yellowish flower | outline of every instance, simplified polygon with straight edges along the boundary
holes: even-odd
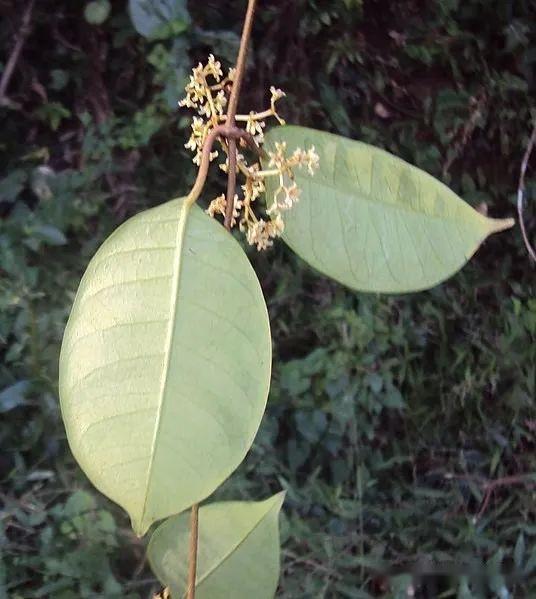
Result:
[[[305,150],[298,148],[287,158],[287,143],[276,141],[274,152],[269,151],[268,170],[262,170],[259,163],[249,164],[245,156],[237,152],[236,158],[238,175],[245,177],[245,182],[240,186],[242,198],[236,193],[234,200],[231,226],[238,224],[240,231],[244,232],[248,243],[260,250],[273,246],[273,240],[281,235],[284,229],[282,213],[290,209],[299,200],[300,190],[294,178],[294,168],[306,168],[311,176],[319,166],[319,158],[314,147]],[[231,68],[224,79],[220,61],[210,54],[207,64],[198,64],[193,70],[185,89],[186,95],[178,105],[195,110],[197,114],[192,120],[190,137],[184,146],[194,153],[193,163],[200,165],[204,143],[212,130],[226,119],[225,111],[228,103],[228,95],[236,75],[236,70]],[[244,123],[245,129],[259,145],[263,143],[267,117],[275,117],[280,124],[286,123],[277,113],[276,103],[286,95],[281,89],[270,86],[270,108],[261,112],[251,112],[246,115],[235,115],[236,124]],[[273,203],[266,212],[270,217],[270,221],[259,217],[255,202],[265,190],[265,179],[270,176],[278,176],[279,182]],[[226,215],[226,197],[222,193],[210,203],[207,212],[211,217]],[[225,161],[218,166],[227,174],[229,162],[226,155]],[[220,140],[226,154],[230,151],[225,141]],[[210,153],[210,161],[218,156],[218,151]]]
[[[217,214],[225,215],[226,207],[226,198],[224,194],[222,194],[217,197],[210,202],[208,209],[207,207],[206,213],[213,217]]]

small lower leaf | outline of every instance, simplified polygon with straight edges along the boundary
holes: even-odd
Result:
[[[201,507],[199,511],[199,531],[196,588],[196,599],[222,599],[226,598],[241,599],[273,599],[276,590],[279,576],[279,537],[278,516],[284,497],[283,491],[264,501],[258,502],[228,502],[216,503]],[[169,586],[173,599],[179,599],[184,596],[187,582],[190,517],[188,511],[167,520],[157,528],[150,541],[148,555],[152,569],[163,584]]]

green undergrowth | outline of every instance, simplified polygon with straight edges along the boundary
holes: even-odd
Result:
[[[472,263],[448,283],[414,296],[379,297],[347,291],[311,271],[282,245],[262,254],[250,253],[268,303],[274,341],[274,373],[268,409],[255,444],[246,461],[218,493],[220,497],[261,499],[284,488],[287,492],[282,523],[283,563],[278,597],[446,597],[530,597],[536,595],[536,411],[536,303],[534,274],[517,228],[488,240]],[[191,21],[179,21],[149,43],[134,30],[124,4],[116,2],[101,24],[74,2],[37,2],[30,32],[2,108],[0,216],[0,598],[149,597],[158,587],[144,560],[144,542],[135,539],[122,512],[92,489],[69,453],[58,411],[57,362],[62,332],[82,271],[102,240],[129,215],[172,197],[192,183],[195,172],[184,146],[189,122],[175,107],[187,70],[211,51],[229,64],[235,59],[244,2],[190,2]],[[281,112],[290,122],[317,127],[383,146],[447,182],[473,206],[485,204],[490,216],[513,216],[519,167],[535,115],[536,12],[532,2],[386,2],[352,0],[298,1],[269,0],[260,4],[243,105],[264,106],[263,89],[272,84],[288,92]],[[0,43],[7,56],[21,17],[13,2],[0,3]],[[527,201],[536,201],[534,171],[528,166]],[[205,202],[223,190],[214,175]],[[529,230],[535,229],[534,211],[527,210]]]

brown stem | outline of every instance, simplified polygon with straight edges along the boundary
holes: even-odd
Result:
[[[186,199],[186,203],[190,205],[196,202],[203,189],[207,176],[210,163],[210,156],[215,140],[219,137],[223,137],[231,140],[235,140],[241,138],[248,140],[249,134],[241,129],[236,127],[232,127],[225,125],[219,125],[211,130],[204,143],[201,158],[200,164],[195,182]]]
[[[517,209],[523,240],[527,250],[532,260],[536,262],[536,251],[531,245],[524,221],[524,216],[525,182],[525,175],[529,160],[536,141],[536,126],[535,124],[521,164],[517,196]]]
[[[525,484],[531,488],[536,487],[536,481],[533,480],[533,475],[529,474],[524,474],[501,477],[490,481],[479,475],[463,474],[448,474],[445,478],[452,479],[472,481],[484,488],[484,493],[479,510],[476,517],[480,519],[483,515],[495,490],[501,487],[521,484]]]
[[[24,44],[30,32],[30,23],[34,4],[34,0],[30,0],[27,5],[22,18],[22,22],[12,51],[4,69],[0,83],[0,106],[6,102],[5,94]]]
[[[244,142],[257,156],[258,158],[267,159],[268,156],[264,149],[255,142],[252,135],[247,132],[242,130],[243,135],[240,137],[240,141]],[[237,160],[237,169],[247,178],[252,176],[252,171],[243,163]],[[221,147],[225,152],[228,157],[229,154],[229,149],[228,145],[224,140],[220,140]]]
[[[231,230],[232,221],[234,209],[236,186],[237,155],[236,146],[236,140],[230,139],[228,143],[229,152],[228,157],[228,175],[226,201],[224,223],[225,228],[229,231]]]
[[[227,113],[228,124],[234,124],[235,115],[237,110],[238,100],[244,75],[247,52],[249,40],[253,23],[254,13],[256,4],[256,0],[249,0],[242,33],[238,56],[236,66],[236,72],[231,91]]]
[[[498,488],[502,486],[508,486],[520,484],[526,484],[532,487],[536,484],[526,475],[516,475],[512,476],[508,476],[500,478],[490,482],[486,486],[486,491],[481,506],[477,515],[478,520],[482,517],[488,505],[493,492]]]
[[[189,546],[188,576],[187,595],[187,599],[195,599],[196,572],[197,568],[198,530],[198,524],[199,520],[198,516],[199,504],[194,504],[191,509],[190,533]]]
[[[250,148],[254,152],[261,158],[266,159],[268,158],[268,155],[262,146],[258,145],[252,135],[245,131],[244,130],[241,138]]]
[[[237,109],[238,100],[244,75],[248,45],[251,34],[256,3],[256,0],[249,0],[243,28],[238,56],[236,66],[236,71],[228,106],[226,124],[231,127],[235,127],[235,117]],[[236,188],[236,139],[230,139],[228,144],[229,148],[229,161],[225,219],[224,223],[227,230],[230,231],[234,208],[234,200]]]

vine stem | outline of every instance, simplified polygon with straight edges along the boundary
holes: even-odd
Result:
[[[2,77],[0,81],[0,105],[6,103],[6,95],[7,89],[25,42],[30,32],[30,24],[35,0],[30,0],[27,5],[23,14],[21,23],[15,42],[14,46],[3,71]]]
[[[536,250],[532,247],[527,230],[525,225],[524,214],[525,188],[525,175],[530,157],[536,141],[536,125],[535,123],[521,164],[517,196],[517,208],[520,226],[524,243],[529,254],[532,260],[536,262]]]
[[[200,164],[195,182],[185,201],[188,206],[196,202],[203,189],[207,176],[210,163],[210,155],[216,139],[223,138],[230,140],[241,139],[261,156],[263,151],[256,143],[251,134],[246,131],[235,126],[230,127],[226,125],[219,125],[211,130],[204,143],[201,157]]]
[[[256,146],[255,142],[250,134],[243,130],[236,127],[235,118],[241,86],[245,69],[247,50],[255,13],[256,0],[249,0],[245,18],[236,66],[236,72],[228,107],[226,124],[214,128],[210,133],[204,143],[200,165],[195,183],[186,200],[188,206],[194,203],[198,198],[204,186],[206,179],[210,162],[210,154],[215,140],[219,137],[226,138],[229,150],[229,159],[226,212],[224,224],[226,229],[230,232],[234,206],[234,198],[236,187],[236,139],[244,139],[249,145]],[[199,515],[199,506],[196,502],[191,509],[187,595],[187,599],[195,599],[195,593],[197,566]]]
[[[231,127],[235,126],[235,118],[243,79],[245,70],[247,51],[254,18],[256,4],[256,0],[249,0],[244,23],[236,66],[236,72],[231,91],[227,113],[226,124]],[[234,200],[236,188],[236,163],[237,159],[236,152],[236,139],[230,139],[228,143],[229,150],[228,159],[228,178],[226,200],[226,207],[224,223],[226,229],[230,232],[234,208]]]

